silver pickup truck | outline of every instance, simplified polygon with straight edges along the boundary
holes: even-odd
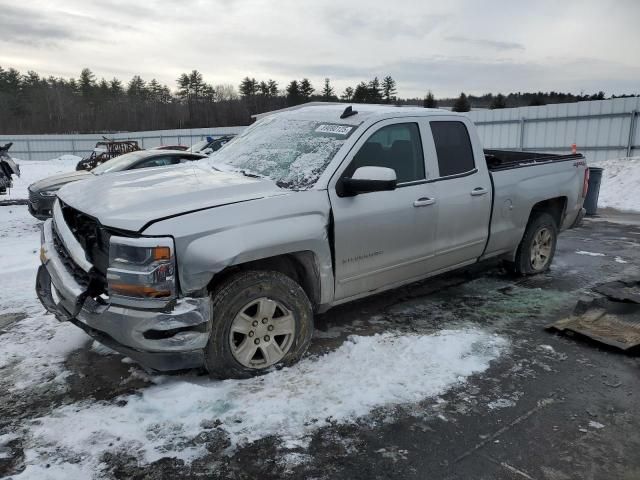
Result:
[[[265,117],[210,158],[188,165],[118,173],[64,186],[59,192],[52,219],[43,224],[41,255],[36,290],[45,308],[62,320],[73,322],[99,341],[154,370],[171,370],[204,366],[213,377],[249,377],[276,365],[291,365],[307,350],[313,331],[313,315],[337,305],[491,258],[502,258],[516,273],[528,275],[546,271],[552,262],[558,233],[580,221],[588,177],[584,156],[483,150],[473,124],[466,116],[440,110],[361,105],[354,108],[334,105],[308,107]]]

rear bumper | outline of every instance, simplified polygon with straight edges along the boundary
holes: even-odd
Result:
[[[153,310],[142,310],[116,305],[107,300],[95,299],[88,295],[85,288],[68,271],[53,244],[51,219],[43,225],[41,258],[43,263],[39,268],[36,283],[36,292],[43,306],[61,321],[70,321],[100,342],[149,368],[162,371],[176,370],[202,366],[204,362],[204,351],[209,335],[209,297],[181,299],[174,305],[161,311]]]

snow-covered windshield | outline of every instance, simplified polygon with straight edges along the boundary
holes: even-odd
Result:
[[[357,127],[352,124],[343,124],[275,115],[264,119],[250,127],[210,158],[207,162],[216,169],[225,170],[230,169],[271,179],[281,187],[296,190],[303,190],[312,187],[337,152]]]

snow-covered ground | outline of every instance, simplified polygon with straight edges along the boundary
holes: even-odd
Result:
[[[65,155],[51,160],[43,161],[33,161],[14,159],[20,165],[21,175],[19,178],[14,177],[13,182],[14,186],[7,195],[3,195],[0,199],[10,199],[12,200],[29,198],[27,189],[30,184],[41,179],[57,174],[75,170],[76,165],[82,158],[74,155]]]
[[[121,397],[117,403],[84,402],[61,407],[27,426],[26,471],[14,478],[43,478],[43,474],[55,476],[100,471],[100,457],[106,452],[123,452],[136,456],[144,463],[168,456],[190,461],[206,453],[205,446],[192,442],[200,433],[215,429],[230,440],[229,453],[236,447],[270,436],[277,436],[285,448],[305,447],[311,434],[322,427],[337,423],[367,422],[364,417],[376,409],[415,402],[441,394],[473,374],[483,372],[507,347],[506,339],[477,329],[444,330],[434,335],[402,335],[391,333],[366,337],[353,336],[335,351],[320,357],[311,357],[290,368],[245,381],[215,381],[199,378],[157,378],[157,384],[138,394]],[[73,435],[60,435],[68,425],[74,425]]]
[[[640,212],[640,156],[607,160],[588,164],[591,166],[604,168],[602,181],[599,194],[598,207],[608,207],[624,211]]]

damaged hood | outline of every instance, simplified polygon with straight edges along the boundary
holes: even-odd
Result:
[[[288,193],[269,179],[247,177],[240,173],[215,171],[209,167],[192,164],[181,166],[173,166],[113,173],[109,175],[97,176],[86,181],[68,184],[58,192],[58,198],[68,205],[97,219],[102,225],[130,231],[140,231],[145,225],[156,220],[199,210]]]

